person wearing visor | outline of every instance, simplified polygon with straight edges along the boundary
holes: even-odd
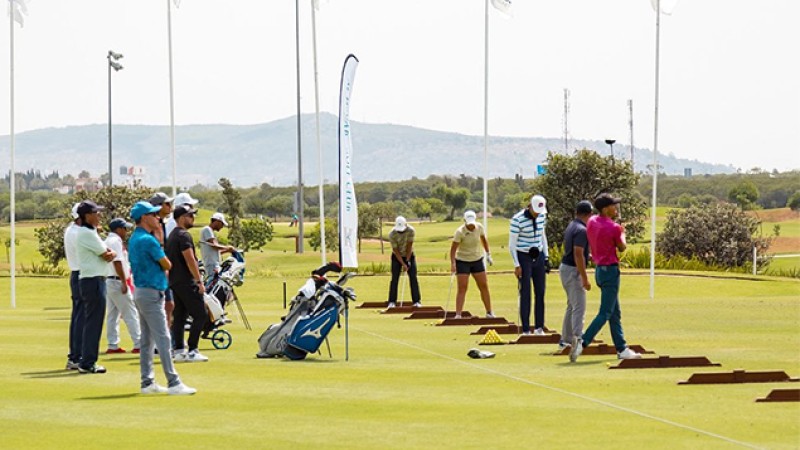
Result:
[[[476,221],[476,213],[468,209],[464,214],[464,223],[455,231],[450,250],[451,274],[457,274],[456,314],[454,318],[461,318],[470,276],[474,278],[478,287],[486,313],[486,317],[491,318],[495,317],[492,310],[487,276],[484,261],[489,265],[493,263],[485,231],[482,225]]]
[[[581,338],[575,337],[570,355],[570,361],[575,362],[585,347],[589,345],[603,326],[608,322],[613,342],[617,351],[618,359],[638,359],[642,356],[628,347],[625,339],[621,321],[621,311],[619,303],[620,276],[618,252],[624,252],[627,246],[624,227],[614,221],[618,214],[618,206],[621,200],[603,192],[594,200],[594,207],[600,213],[590,218],[587,223],[587,237],[592,252],[591,257],[596,266],[595,275],[595,281],[601,291],[601,303],[598,313]]]
[[[417,275],[417,270],[415,256],[413,252],[413,247],[415,235],[415,229],[407,224],[406,219],[402,216],[397,216],[394,227],[389,236],[389,240],[392,246],[391,267],[391,276],[389,298],[387,307],[392,308],[396,306],[398,285],[401,272],[406,272],[410,284],[413,306],[417,307],[421,306],[421,298]]]
[[[510,221],[509,248],[515,268],[514,273],[518,280],[519,298],[519,310],[522,329],[522,334],[544,335],[546,274],[550,272],[550,267],[548,253],[548,244],[545,230],[547,221],[546,199],[541,195],[536,194],[532,197],[527,207],[514,215]],[[531,295],[531,282],[533,283],[534,297],[534,332],[531,333],[530,323]]]

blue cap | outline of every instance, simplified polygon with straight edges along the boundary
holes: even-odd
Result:
[[[146,201],[139,201],[132,207],[130,216],[134,220],[139,220],[142,216],[153,213],[161,211],[161,206],[154,206]]]
[[[124,228],[129,229],[133,227],[133,224],[132,224],[128,222],[123,218],[115,218],[108,223],[109,230],[113,231],[119,228]]]

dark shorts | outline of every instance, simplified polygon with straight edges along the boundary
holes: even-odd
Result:
[[[457,274],[461,274],[480,273],[486,271],[483,258],[479,259],[479,260],[471,262],[456,260],[456,270]]]

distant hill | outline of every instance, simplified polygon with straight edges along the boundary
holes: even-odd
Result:
[[[221,177],[227,177],[239,186],[251,186],[266,182],[277,186],[295,184],[297,179],[296,120],[295,116],[263,124],[247,125],[186,125],[176,127],[178,185],[213,184]],[[483,137],[390,124],[353,123],[355,178],[357,182],[398,180],[448,174],[483,175]],[[96,175],[107,172],[107,124],[41,129],[18,134],[16,140],[16,170],[23,171],[30,169],[76,175],[85,169]],[[143,166],[147,172],[144,180],[147,185],[170,185],[172,172],[168,126],[113,125],[113,157],[115,182],[120,179],[119,166]],[[490,136],[489,141],[489,176],[511,178],[517,172],[531,178],[537,165],[545,160],[548,150],[563,152],[563,140],[556,138],[519,138]],[[318,161],[313,114],[304,114],[302,118],[303,175],[306,185],[318,185]],[[337,117],[324,112],[320,118],[325,180],[335,182],[337,167]],[[735,172],[734,167],[660,155],[659,163],[667,174],[683,174],[684,168],[691,168],[694,174]],[[572,148],[587,148],[607,155],[610,148],[602,141],[572,140]],[[636,148],[635,154],[636,171],[645,171],[652,158],[652,151]],[[629,158],[630,151],[627,145],[615,145],[615,153],[621,158]],[[8,135],[0,138],[0,154],[8,155]],[[7,171],[7,157],[0,160],[0,167]]]

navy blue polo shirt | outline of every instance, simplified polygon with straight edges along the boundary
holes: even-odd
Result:
[[[167,290],[167,279],[164,271],[158,261],[165,257],[164,251],[156,238],[141,227],[137,227],[132,234],[128,242],[128,253],[134,281],[134,286],[142,288],[150,288],[162,291]]]
[[[564,234],[564,254],[561,262],[566,265],[574,267],[576,266],[573,249],[575,245],[584,248],[584,260],[588,266],[590,250],[587,235],[586,225],[579,219],[575,218],[567,227]]]

